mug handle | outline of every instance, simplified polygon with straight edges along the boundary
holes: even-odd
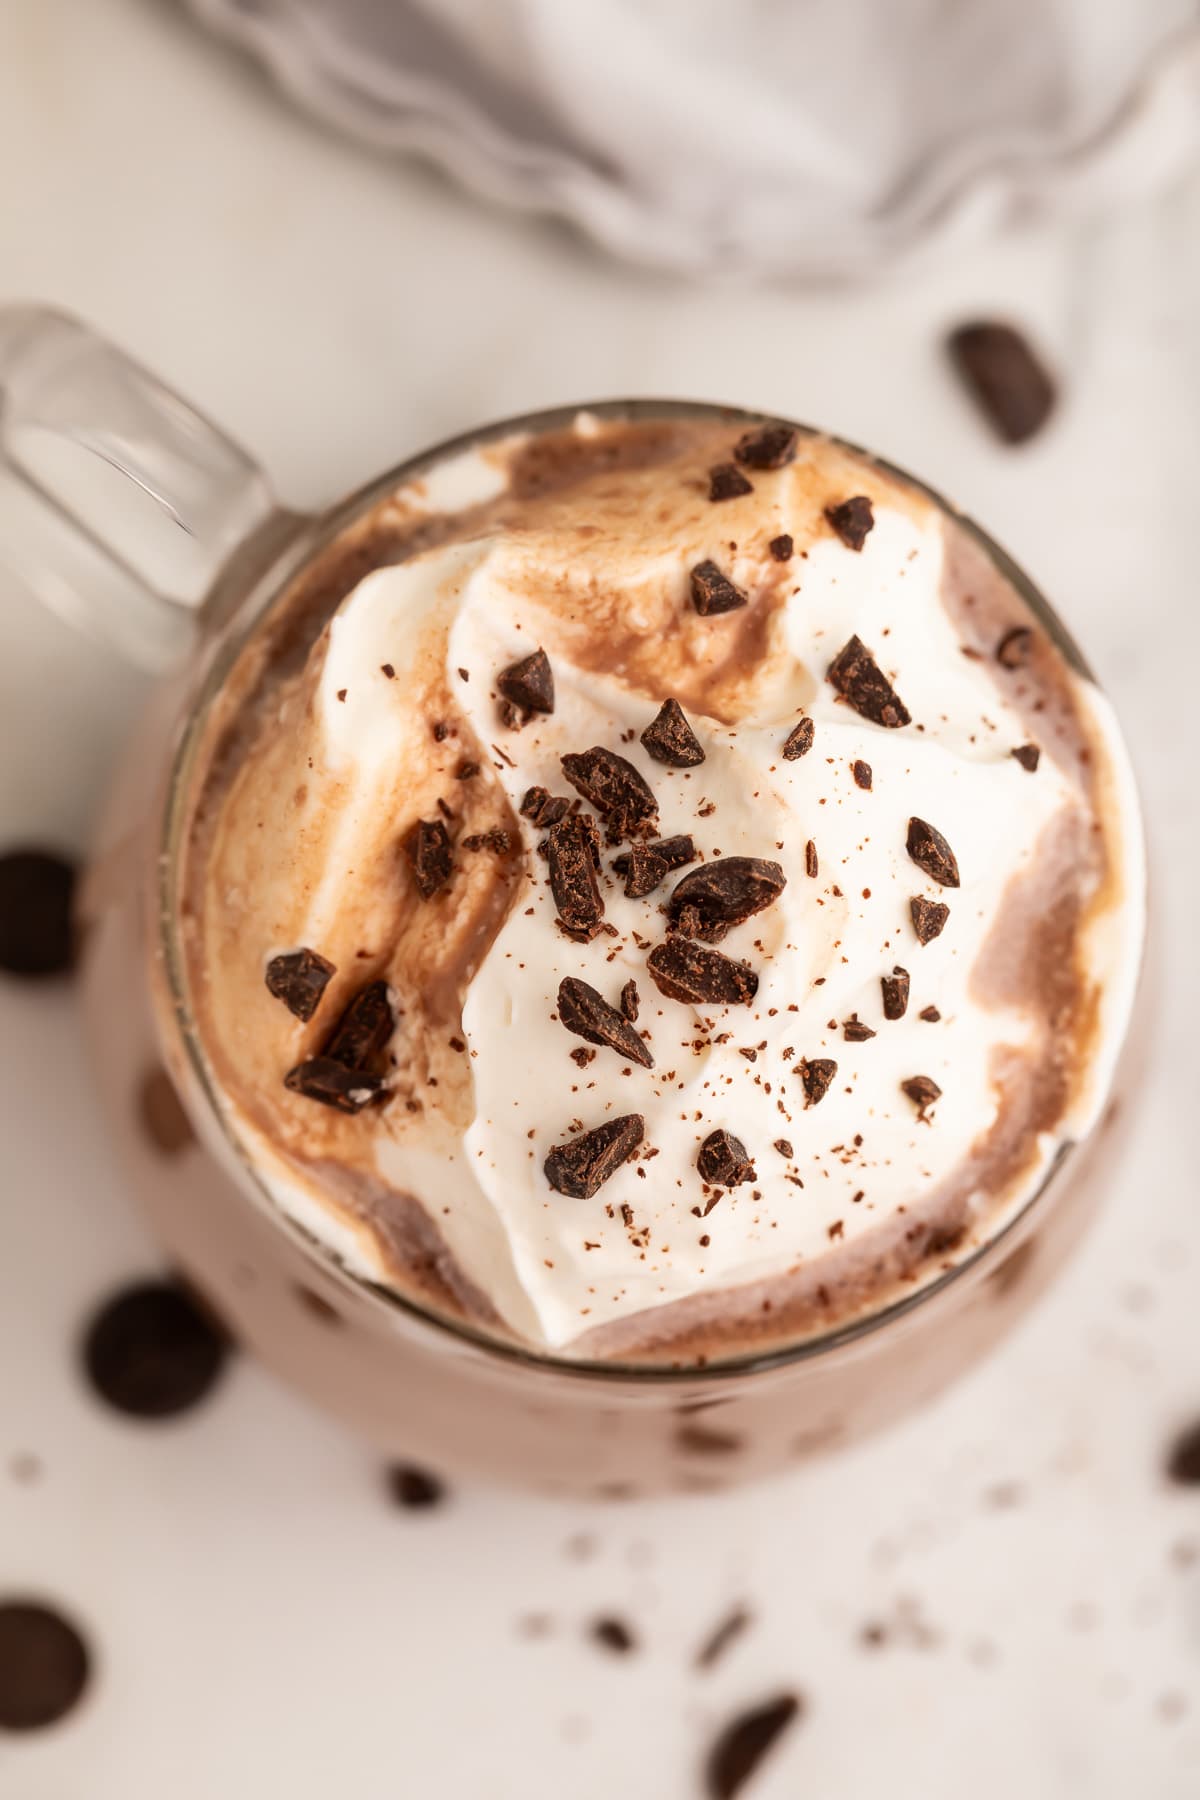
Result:
[[[199,612],[227,558],[280,510],[260,468],[236,443],[128,356],[73,317],[45,306],[0,306],[0,560],[49,609],[146,669],[158,672],[182,662],[196,639]]]

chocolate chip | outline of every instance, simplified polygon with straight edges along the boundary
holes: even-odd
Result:
[[[817,878],[819,873],[819,860],[814,840],[808,839],[805,846],[805,868],[806,876],[813,879]]]
[[[624,895],[630,898],[643,898],[656,890],[670,871],[666,860],[660,856],[652,845],[636,842],[632,845],[629,853],[615,860],[614,864],[619,861],[625,866]]]
[[[949,917],[950,909],[945,903],[931,901],[921,896],[913,896],[910,900],[910,912],[914,931],[920,943],[925,945],[940,935]]]
[[[731,1188],[758,1179],[743,1142],[724,1128],[719,1128],[708,1135],[701,1145],[697,1160],[698,1173],[706,1183]]]
[[[430,900],[449,880],[454,869],[449,837],[444,823],[440,820],[426,821],[421,819],[406,835],[402,842],[402,848],[412,868],[417,887],[423,899]]]
[[[519,809],[522,816],[530,820],[536,829],[548,829],[565,817],[572,803],[566,798],[552,795],[542,786],[533,786],[527,790],[521,801]]]
[[[297,951],[281,954],[271,959],[266,968],[265,981],[269,992],[283,1003],[294,1016],[304,1022],[310,1021],[317,1009],[326,986],[336,971],[334,964],[310,948],[302,948]]]
[[[647,1068],[654,1067],[654,1060],[648,1047],[623,1014],[604,1000],[597,990],[578,978],[568,977],[562,980],[558,990],[557,1003],[559,1020],[567,1030],[591,1043],[615,1050],[618,1054]]]
[[[827,679],[860,715],[889,729],[909,725],[911,716],[870,652],[855,634],[849,639],[827,670]]]
[[[96,1393],[118,1412],[145,1419],[167,1418],[193,1407],[211,1391],[224,1368],[229,1345],[210,1315],[200,1309],[182,1285],[167,1281],[139,1283],[122,1290],[105,1301],[86,1330],[82,1350],[84,1369]]]
[[[290,1090],[346,1114],[356,1114],[380,1097],[385,1088],[383,1078],[363,1070],[349,1067],[327,1055],[318,1055],[295,1066],[285,1074],[284,1085]]]
[[[394,1502],[406,1510],[430,1510],[443,1504],[447,1498],[447,1488],[442,1479],[422,1467],[405,1463],[396,1463],[388,1468],[386,1476],[388,1490]]]
[[[685,908],[694,908],[699,922],[688,935],[697,936],[709,942],[718,942],[731,927],[743,922],[776,901],[786,885],[786,878],[779,863],[758,858],[735,856],[715,859],[683,876],[672,892],[667,909],[671,921],[679,920]]]
[[[825,1096],[837,1072],[838,1064],[833,1059],[821,1058],[813,1059],[801,1058],[796,1068],[804,1090],[806,1109],[817,1105]]]
[[[849,498],[836,505],[826,506],[824,514],[826,520],[844,545],[855,552],[860,552],[874,524],[872,504],[868,497],[859,495]]]
[[[910,858],[934,881],[944,887],[958,888],[960,884],[959,870],[954,854],[944,836],[934,827],[916,816],[908,820],[906,847]]]
[[[639,993],[635,979],[630,979],[622,987],[620,998],[620,1009],[625,1019],[634,1023],[639,1017],[640,1001]]]
[[[738,1604],[722,1619],[702,1643],[695,1656],[694,1665],[697,1670],[706,1671],[715,1666],[736,1640],[752,1624],[752,1615],[746,1607]]]
[[[906,970],[897,965],[890,976],[881,976],[883,1011],[885,1019],[890,1021],[902,1019],[907,1010],[910,993],[910,977]]]
[[[801,1713],[801,1702],[795,1694],[785,1693],[739,1715],[721,1731],[709,1754],[707,1765],[707,1790],[710,1800],[735,1800],[781,1734]]]
[[[583,818],[577,814],[569,814],[550,829],[547,843],[550,886],[563,930],[578,941],[589,942],[602,927],[604,916],[604,907],[599,888],[590,833]]]
[[[712,467],[709,472],[709,488],[708,497],[711,502],[721,502],[753,492],[753,486],[733,463],[725,462]]]
[[[706,617],[726,613],[746,606],[749,597],[725,575],[712,560],[706,560],[692,568],[690,576],[691,600],[696,613]]]
[[[348,1004],[324,1048],[322,1056],[351,1070],[361,1070],[385,1047],[395,1027],[387,983],[380,979],[367,984]]]
[[[665,996],[695,1005],[708,1004],[727,1005],[750,1004],[758,989],[758,977],[747,964],[733,960],[716,951],[678,935],[674,935],[654,947],[647,958],[647,969],[658,988]]]
[[[156,1066],[148,1071],[142,1081],[138,1097],[138,1115],[147,1139],[165,1156],[174,1156],[195,1142],[195,1134],[172,1081],[164,1067]]]
[[[785,563],[790,560],[794,552],[794,543],[791,535],[784,533],[777,536],[768,543],[768,551],[774,561]]]
[[[734,454],[737,461],[745,466],[760,470],[776,470],[794,461],[797,436],[795,428],[780,424],[768,424],[746,431],[735,445]]]
[[[72,909],[76,876],[73,866],[62,856],[38,849],[16,849],[0,855],[0,970],[30,979],[65,973],[73,965],[75,950]]]
[[[855,760],[852,765],[852,775],[856,785],[862,790],[871,791],[873,778],[871,766],[863,760]]]
[[[624,1655],[632,1653],[637,1647],[636,1637],[628,1625],[619,1618],[607,1616],[594,1620],[589,1627],[589,1634],[594,1641],[615,1654]]]
[[[928,1022],[936,1022],[940,1021],[941,1017],[940,1011],[936,1005],[931,1004],[922,1009],[917,1016],[923,1021]]]
[[[942,1091],[938,1085],[930,1076],[918,1075],[901,1082],[902,1091],[917,1105],[919,1118],[923,1120],[926,1115],[926,1111],[941,1095]]]
[[[994,653],[996,661],[1010,671],[1024,666],[1028,661],[1033,647],[1034,635],[1030,627],[1016,626],[1006,631],[998,642]]]
[[[553,1148],[544,1162],[544,1173],[551,1188],[569,1197],[591,1198],[630,1156],[644,1138],[644,1121],[641,1115],[632,1114],[619,1117],[578,1135],[565,1144]]]
[[[656,717],[641,734],[641,742],[654,760],[665,765],[677,768],[692,768],[704,762],[705,753],[682,709],[677,701],[670,698],[664,701]]]
[[[815,732],[814,720],[808,716],[804,716],[798,721],[789,734],[783,745],[782,752],[784,759],[789,761],[796,760],[806,755],[812,748]]]
[[[498,826],[481,833],[472,834],[462,839],[462,846],[466,851],[475,852],[485,851],[498,855],[507,855],[511,847],[511,839],[508,831]]]
[[[658,825],[658,805],[652,790],[634,765],[618,754],[599,746],[595,746],[585,752],[564,754],[560,759],[563,772],[570,784],[603,815],[609,843],[616,843],[632,837],[653,835]]]
[[[946,345],[954,368],[999,439],[1014,446],[1028,440],[1039,432],[1051,414],[1056,398],[1054,381],[1027,339],[1007,322],[979,321],[962,325],[949,334]]]
[[[857,1013],[853,1013],[847,1020],[842,1021],[843,1038],[849,1042],[865,1042],[872,1038],[876,1035],[875,1031],[859,1019]]]
[[[59,1612],[36,1600],[12,1599],[0,1602],[0,1731],[19,1732],[40,1729],[59,1721],[75,1707],[87,1686],[90,1670],[90,1655],[80,1631]]]
[[[1030,743],[1013,748],[1011,755],[1025,771],[1033,773],[1037,770],[1040,760],[1040,750],[1037,745]]]
[[[1200,1486],[1200,1421],[1179,1432],[1167,1453],[1166,1472],[1169,1480],[1181,1486]]]
[[[553,713],[555,706],[555,688],[552,668],[544,650],[539,647],[536,651],[503,669],[495,680],[500,694],[513,705],[527,712]]]

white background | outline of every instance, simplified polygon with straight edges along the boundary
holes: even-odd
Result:
[[[1053,1296],[990,1364],[917,1421],[779,1484],[733,1498],[618,1510],[561,1507],[478,1490],[424,1516],[390,1508],[373,1459],[244,1363],[209,1405],[172,1425],[142,1429],[98,1410],[78,1381],[72,1340],[105,1288],[157,1265],[128,1211],[92,1100],[71,993],[0,987],[0,1592],[46,1593],[85,1622],[100,1662],[88,1704],[55,1731],[0,1741],[3,1800],[437,1795],[474,1800],[696,1796],[703,1743],[727,1713],[783,1685],[803,1689],[809,1710],[753,1786],[755,1798],[1180,1799],[1200,1793],[1200,1493],[1168,1489],[1160,1469],[1171,1430],[1200,1414],[1199,1230],[1194,1150],[1200,598],[1196,528],[1200,441],[1200,179],[1108,218],[1026,233],[855,293],[684,287],[605,262],[560,230],[485,212],[418,167],[381,165],[298,119],[248,71],[152,0],[5,0],[0,9],[0,298],[44,297],[79,311],[140,355],[258,452],[290,503],[316,505],[425,443],[494,415],[574,399],[649,392],[739,401],[822,423],[919,471],[979,515],[1044,585],[1087,644],[1127,723],[1149,807],[1164,985],[1135,1146],[1104,1219]],[[0,567],[0,843],[28,835],[79,846],[140,681],[36,611]],[[1052,430],[1020,454],[995,448],[945,374],[938,348],[942,328],[975,310],[1015,312],[1063,370],[1066,400]],[[689,1669],[696,1644],[736,1598],[753,1604],[757,1625],[710,1676]],[[598,1609],[628,1616],[643,1641],[636,1657],[608,1658],[582,1635]],[[874,1652],[858,1641],[867,1622],[910,1620]],[[527,1642],[517,1626],[529,1612],[550,1615],[550,1635]],[[22,1456],[39,1458],[37,1479],[16,1479]]]

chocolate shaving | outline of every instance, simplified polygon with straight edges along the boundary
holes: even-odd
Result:
[[[726,613],[746,606],[749,597],[725,575],[712,560],[706,560],[692,568],[690,576],[691,600],[696,613],[706,617]]]
[[[798,721],[789,734],[783,745],[782,754],[785,760],[796,760],[807,754],[812,748],[815,732],[814,720],[808,716],[804,716]]]
[[[874,524],[872,504],[867,496],[854,496],[836,505],[826,507],[824,517],[844,545],[853,551],[860,552]]]
[[[768,547],[769,554],[775,562],[785,563],[790,560],[794,552],[794,541],[790,534],[783,533],[770,540]]]
[[[417,887],[423,899],[429,900],[448,882],[453,871],[453,861],[449,837],[444,823],[440,820],[426,821],[421,819],[408,833],[402,841],[402,848],[412,868]]]
[[[704,762],[705,752],[677,700],[670,698],[664,701],[656,717],[641,734],[641,741],[649,754],[656,762],[676,768],[692,768]]]
[[[352,1070],[361,1070],[384,1048],[393,1033],[395,1023],[386,982],[380,979],[367,984],[349,1003],[323,1050],[323,1056]]]
[[[856,785],[864,791],[870,791],[872,787],[873,775],[871,766],[863,760],[855,760],[852,765],[852,775]]]
[[[616,859],[625,865],[624,895],[630,898],[643,898],[655,891],[669,873],[669,865],[653,846],[635,840],[628,854]]]
[[[752,485],[733,462],[725,462],[712,467],[709,472],[709,488],[708,497],[711,502],[723,502],[753,492]]]
[[[706,1183],[731,1188],[758,1179],[743,1142],[724,1128],[719,1128],[708,1135],[701,1145],[697,1161],[698,1172]]]
[[[902,1019],[907,1010],[910,993],[910,977],[906,970],[897,965],[890,976],[881,976],[883,1011],[885,1019],[890,1021]]]
[[[572,1198],[592,1198],[644,1139],[644,1120],[641,1115],[631,1114],[614,1119],[574,1137],[567,1143],[551,1150],[543,1165],[546,1178],[551,1188]]]
[[[825,1096],[837,1072],[838,1066],[836,1061],[826,1058],[808,1059],[802,1057],[795,1068],[804,1089],[806,1109],[818,1105]]]
[[[759,470],[775,470],[785,466],[794,460],[797,436],[796,428],[780,424],[769,424],[746,431],[734,447],[734,457],[741,465]]]
[[[910,724],[911,716],[889,681],[879,668],[870,651],[855,634],[847,642],[827,670],[827,678],[834,687],[860,715],[890,730]]]
[[[849,1042],[865,1042],[872,1038],[876,1035],[875,1031],[859,1019],[857,1013],[853,1013],[848,1019],[842,1022],[843,1038]]]
[[[265,982],[269,992],[284,1003],[292,1014],[303,1022],[309,1022],[317,1010],[325,988],[336,971],[334,964],[306,946],[297,951],[279,955],[271,959],[266,968]]]
[[[931,901],[921,896],[913,896],[910,900],[910,912],[914,931],[920,943],[925,945],[940,935],[949,917],[950,909],[945,903]]]
[[[711,1800],[735,1800],[780,1735],[799,1715],[802,1706],[797,1695],[786,1693],[740,1715],[722,1730],[709,1753],[706,1778],[707,1792]]]
[[[527,712],[553,713],[555,706],[555,695],[553,671],[545,652],[539,647],[535,652],[505,668],[497,677],[497,687],[502,696],[513,705]]]
[[[1027,663],[1033,647],[1034,635],[1031,629],[1025,626],[1015,626],[1006,631],[998,642],[994,653],[996,661],[1010,671],[1022,667]]]
[[[944,836],[934,827],[916,816],[909,818],[906,845],[910,858],[934,881],[944,887],[958,888],[960,884],[959,870],[954,854]]]
[[[713,943],[719,941],[731,927],[741,923],[776,901],[786,885],[786,878],[779,863],[757,858],[736,856],[718,858],[690,872],[679,881],[672,893],[667,910],[672,921],[680,919],[685,908],[694,908],[699,920],[696,926],[689,934]]]
[[[562,927],[568,935],[582,942],[590,941],[601,929],[604,918],[604,906],[600,893],[591,837],[582,815],[570,814],[550,828],[547,846],[550,885]]]
[[[608,841],[614,843],[637,836],[652,836],[658,827],[658,805],[652,790],[638,771],[627,759],[599,745],[584,752],[564,754],[560,759],[563,772],[570,784],[604,816]]]
[[[695,843],[690,835],[678,835],[649,841],[644,848],[665,863],[668,871],[684,866],[696,860]],[[622,877],[628,877],[632,863],[632,849],[615,857],[612,865],[615,873]]]
[[[1037,745],[1030,743],[1014,747],[1010,753],[1023,769],[1031,773],[1036,771],[1039,765],[1041,752]]]
[[[350,1068],[326,1055],[309,1059],[292,1068],[285,1077],[285,1087],[346,1114],[356,1114],[379,1097],[384,1087],[383,1078],[360,1069]]]
[[[533,786],[527,790],[521,801],[519,809],[522,816],[529,819],[536,829],[548,829],[565,817],[572,803],[565,797],[553,796],[542,786]]]
[[[640,1007],[640,1000],[638,988],[635,980],[630,979],[623,985],[620,996],[620,1007],[622,1014],[627,1021],[634,1022],[638,1019]]]
[[[942,1091],[938,1085],[930,1076],[918,1075],[900,1082],[902,1090],[917,1106],[919,1119],[924,1120],[927,1108],[933,1104],[941,1095]]]
[[[1056,397],[1054,381],[1027,339],[1009,324],[992,321],[976,321],[958,327],[947,337],[947,349],[955,370],[990,426],[1001,440],[1013,446],[1024,442],[1040,432],[1053,410]]]
[[[567,977],[560,982],[557,1000],[559,1020],[567,1030],[593,1044],[613,1049],[619,1054],[647,1068],[654,1067],[654,1060],[648,1047],[623,1014],[604,1000],[597,990],[578,978]]]
[[[758,989],[758,976],[747,964],[733,960],[716,951],[678,935],[673,935],[652,950],[647,958],[647,969],[658,988],[665,996],[695,1005],[714,1004],[723,1005],[750,1004]]]
[[[718,1624],[701,1645],[696,1654],[694,1664],[697,1670],[706,1671],[715,1666],[739,1636],[743,1634],[752,1622],[752,1615],[746,1607],[738,1604]]]
[[[805,871],[807,877],[815,879],[819,873],[819,862],[815,842],[810,838],[805,844]]]

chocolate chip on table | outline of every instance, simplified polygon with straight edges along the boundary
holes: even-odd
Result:
[[[911,716],[889,681],[878,666],[871,652],[855,634],[847,642],[827,670],[827,678],[840,695],[862,716],[889,729],[905,726],[911,722]]]
[[[569,814],[551,827],[547,841],[549,879],[561,926],[568,935],[580,942],[590,941],[601,929],[604,918],[604,905],[600,893],[590,833],[581,815]]]
[[[672,892],[667,908],[669,919],[677,922],[685,908],[694,908],[698,921],[688,934],[712,942],[718,942],[731,927],[743,922],[775,902],[786,885],[786,878],[779,863],[758,858],[736,856],[717,858],[683,876]]]
[[[780,563],[785,563],[791,559],[794,551],[794,542],[791,534],[781,533],[771,540],[768,545],[768,551],[773,560]]]
[[[649,1048],[622,1012],[612,1006],[589,984],[575,977],[567,977],[560,982],[557,999],[559,1020],[567,1030],[593,1044],[608,1048],[646,1068],[654,1067],[654,1060]]]
[[[784,1693],[739,1715],[723,1728],[709,1752],[706,1768],[706,1781],[709,1800],[735,1800],[779,1737],[801,1715],[802,1705],[799,1696],[793,1693]]]
[[[705,762],[705,752],[677,700],[668,697],[663,703],[656,717],[641,734],[641,741],[650,756],[657,762],[676,768],[691,768]]]
[[[620,1007],[622,1014],[627,1021],[634,1022],[638,1019],[640,1007],[640,997],[635,979],[630,979],[623,984],[620,997]]]
[[[91,1661],[88,1648],[79,1630],[61,1612],[38,1600],[15,1598],[0,1600],[0,1731],[19,1732],[41,1729],[58,1722],[74,1708],[87,1688]]]
[[[572,802],[565,797],[551,795],[543,786],[533,786],[527,790],[521,801],[519,809],[522,816],[526,818],[538,829],[548,829],[562,819],[569,812]]]
[[[505,699],[526,712],[553,713],[555,706],[555,692],[553,672],[547,654],[539,647],[536,651],[503,669],[496,679],[497,688]]]
[[[924,1022],[939,1022],[942,1015],[936,1005],[931,1004],[920,1010],[917,1016]]]
[[[387,1471],[387,1484],[391,1497],[397,1505],[407,1510],[430,1510],[444,1503],[447,1498],[447,1487],[440,1478],[422,1467],[406,1463],[391,1464]]]
[[[855,552],[861,552],[866,539],[874,525],[872,502],[868,497],[859,495],[849,498],[835,505],[827,506],[824,512],[825,519],[845,546]]]
[[[915,816],[909,819],[906,841],[907,853],[930,879],[945,887],[958,888],[961,882],[955,855],[942,833],[927,822]]]
[[[907,1011],[910,993],[910,977],[906,970],[897,965],[893,967],[892,975],[881,977],[883,1012],[886,1020],[892,1021],[901,1019]]]
[[[942,1091],[938,1085],[931,1077],[924,1075],[917,1075],[901,1082],[902,1091],[918,1107],[918,1118],[925,1120],[927,1110],[941,1095]]]
[[[852,775],[855,783],[861,790],[868,791],[872,790],[873,776],[871,765],[859,759],[852,763]]]
[[[642,1142],[644,1135],[644,1118],[638,1114],[630,1114],[612,1120],[577,1135],[566,1143],[551,1150],[543,1165],[546,1178],[551,1188],[569,1197],[592,1198]]]
[[[213,1319],[179,1283],[166,1281],[137,1283],[111,1296],[94,1316],[85,1333],[82,1348],[83,1367],[95,1392],[118,1412],[145,1419],[167,1418],[193,1407],[213,1389],[226,1363],[230,1344]]]
[[[731,581],[712,560],[706,559],[692,569],[690,576],[690,587],[692,603],[697,614],[706,617],[722,614],[745,607],[749,597]]]
[[[361,1069],[383,1050],[392,1034],[395,1023],[386,981],[379,979],[366,984],[348,1004],[324,1048],[323,1055],[333,1061],[353,1070]]]
[[[859,1019],[856,1012],[842,1023],[843,1037],[847,1042],[866,1042],[878,1034]]]
[[[138,1094],[138,1115],[143,1130],[150,1143],[165,1156],[175,1156],[195,1141],[195,1133],[170,1076],[160,1064],[145,1073]]]
[[[998,642],[994,653],[996,661],[1003,667],[1011,671],[1024,666],[1028,661],[1033,647],[1034,635],[1032,630],[1025,626],[1014,626],[1005,632]]]
[[[71,863],[56,853],[25,847],[0,854],[0,971],[28,978],[52,976],[70,970],[76,954],[72,910],[76,873]]]
[[[805,873],[808,878],[817,879],[819,872],[819,860],[814,840],[808,839],[805,845]]]
[[[631,837],[655,835],[658,825],[658,805],[652,789],[632,763],[618,754],[599,745],[584,752],[564,754],[560,759],[564,775],[573,787],[600,812],[604,819],[608,841],[614,844]]]
[[[637,1649],[636,1636],[626,1622],[614,1616],[604,1616],[594,1620],[589,1627],[589,1635],[595,1642],[614,1654],[628,1655]]]
[[[795,428],[781,424],[767,424],[747,430],[739,439],[734,449],[735,459],[744,466],[760,470],[776,470],[792,462],[795,456],[797,433]]]
[[[999,439],[1011,445],[1019,445],[1037,435],[1051,415],[1057,398],[1054,381],[1026,337],[1007,322],[977,321],[958,326],[947,338],[947,349],[957,373]]]
[[[752,485],[733,462],[724,462],[712,467],[709,472],[709,486],[708,497],[711,502],[717,503],[743,496],[754,491]]]
[[[813,719],[806,715],[800,719],[790,732],[782,748],[782,756],[789,761],[800,759],[810,751],[814,742],[815,728]]]
[[[1040,750],[1037,745],[1030,743],[1012,748],[1011,755],[1023,769],[1031,773],[1037,770],[1040,760]]]
[[[921,896],[912,896],[910,900],[910,914],[915,934],[922,945],[927,944],[940,935],[949,917],[950,910],[946,903],[931,901]]]
[[[695,1005],[714,1004],[719,1005],[750,1004],[758,989],[758,976],[747,964],[733,960],[714,950],[681,936],[674,935],[652,949],[647,959],[647,969],[659,990],[667,997]]]
[[[800,1078],[804,1092],[806,1109],[818,1105],[827,1093],[839,1067],[835,1060],[826,1058],[801,1058],[796,1067],[796,1072]]]
[[[644,850],[665,864],[666,872],[685,866],[696,860],[697,852],[691,835],[684,834],[649,841],[643,846]],[[614,872],[624,878],[628,878],[633,867],[634,853],[638,847],[635,843],[629,852],[624,852],[614,858],[613,865]]]
[[[654,892],[670,872],[668,863],[657,851],[653,845],[635,841],[626,855],[614,860],[623,863],[625,874],[623,894],[629,898],[643,898]]]
[[[423,899],[429,900],[447,884],[453,871],[453,860],[449,837],[444,823],[440,820],[426,821],[420,819],[402,839],[402,847],[411,866],[418,890]]]
[[[1180,1432],[1171,1443],[1166,1462],[1166,1474],[1173,1483],[1184,1486],[1200,1486],[1200,1420]]]
[[[294,1016],[304,1022],[310,1021],[318,1008],[326,985],[336,972],[335,964],[309,948],[305,947],[296,951],[280,954],[270,960],[265,970],[265,982],[269,992],[283,1003]]]
[[[305,1097],[349,1115],[356,1114],[380,1098],[386,1088],[382,1076],[342,1064],[327,1055],[319,1055],[301,1062],[288,1071],[284,1078],[285,1087]]]
[[[708,1134],[701,1145],[697,1160],[698,1171],[705,1183],[730,1188],[758,1179],[743,1142],[723,1127]]]

